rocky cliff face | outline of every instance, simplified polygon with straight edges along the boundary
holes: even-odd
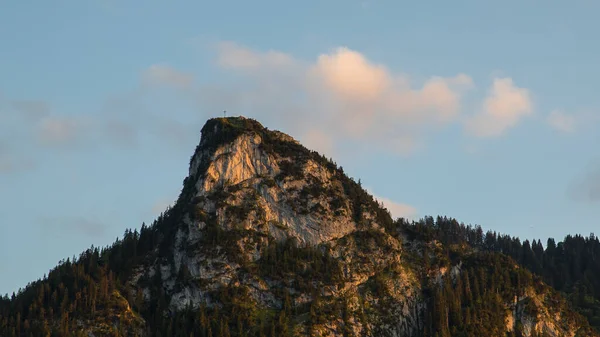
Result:
[[[176,225],[165,229],[163,244],[146,263],[137,268],[130,284],[143,288],[147,301],[153,296],[147,284],[148,279],[160,278],[172,312],[201,307],[216,308],[223,306],[222,292],[233,291],[255,309],[276,311],[291,307],[294,334],[328,336],[423,336],[431,302],[425,287],[442,287],[446,283],[454,286],[461,277],[461,263],[442,268],[422,266],[425,247],[432,244],[408,239],[403,233],[386,230],[392,222],[388,213],[354,181],[332,162],[302,146],[290,136],[266,129],[256,121],[240,117],[209,120],[202,131],[202,139],[191,160],[189,173],[176,206],[178,212]],[[506,334],[520,325],[525,337],[544,332],[549,336],[575,336],[577,322],[553,311],[543,299],[545,292],[530,289],[526,295],[514,302],[507,299],[505,309],[498,313],[506,318]],[[518,305],[527,300],[533,304],[529,306]]]
[[[346,177],[331,163],[317,154],[306,149],[286,134],[266,130],[254,120],[239,118],[213,120],[204,127],[201,142],[191,161],[189,174],[179,203],[186,204],[187,212],[183,215],[181,223],[173,232],[173,248],[152,266],[143,266],[133,280],[153,277],[159,269],[174,312],[190,306],[218,305],[218,299],[212,296],[215,290],[233,285],[247,289],[252,302],[260,307],[281,309],[284,299],[278,294],[284,289],[291,297],[293,305],[301,306],[314,301],[314,289],[319,290],[325,301],[345,298],[354,307],[362,301],[360,291],[367,281],[381,270],[392,268],[400,277],[387,285],[398,306],[396,314],[400,317],[395,328],[415,335],[419,328],[419,313],[423,308],[419,301],[418,283],[408,270],[403,272],[400,262],[402,251],[401,243],[387,234],[376,220],[378,214],[368,209],[368,205],[355,205],[347,194],[358,188],[357,184]],[[337,275],[335,280],[322,279],[302,280],[303,286],[294,285],[294,275],[262,275],[247,270],[249,266],[259,264],[271,247],[288,245],[294,249],[309,247],[335,261],[330,272]],[[335,320],[322,323],[322,329],[335,336],[342,331],[341,324]],[[354,320],[352,329],[357,333],[367,332],[367,323]],[[179,276],[183,270],[194,281],[183,284]],[[366,300],[378,302],[374,297]]]
[[[262,137],[256,134],[242,134],[231,143],[219,147],[213,154],[203,150],[192,161],[190,176],[196,180],[196,210],[210,214],[215,214],[217,223],[224,229],[230,229],[234,225],[271,235],[277,240],[296,239],[299,244],[315,245],[341,237],[355,230],[356,226],[352,220],[347,203],[342,204],[334,211],[331,205],[332,197],[322,192],[326,191],[332,195],[339,195],[343,193],[343,188],[339,182],[331,179],[333,174],[310,158],[304,163],[297,163],[293,156],[283,157],[275,153],[267,153],[262,147]],[[198,174],[197,167],[208,166],[204,174]],[[297,170],[297,172],[287,172],[283,170]],[[220,208],[217,204],[228,205]]]

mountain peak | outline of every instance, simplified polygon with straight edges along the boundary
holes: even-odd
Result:
[[[235,135],[246,132],[260,132],[266,129],[261,123],[254,119],[244,117],[244,116],[220,117],[208,119],[207,121],[201,130],[203,140],[205,140],[209,137],[213,137],[219,134],[228,134]]]
[[[221,117],[209,119],[201,129],[201,139],[190,161],[190,175],[192,175],[192,163],[201,153],[205,154],[215,152],[219,147],[224,146],[234,141],[239,137],[243,135],[254,135],[259,137],[261,142],[268,143],[275,141],[291,142],[301,147],[299,143],[290,136],[279,131],[269,130],[256,120],[242,116],[235,117]]]
[[[382,224],[377,222],[377,214],[383,215],[384,222],[391,221],[389,215],[355,182],[347,177],[340,168],[323,156],[304,147],[290,136],[281,132],[269,130],[255,120],[243,117],[212,118],[203,126],[201,140],[191,160],[189,174],[184,186],[185,198],[180,198],[180,202],[193,204],[195,209],[201,208],[205,214],[215,214],[222,228],[229,228],[231,223],[271,235],[281,241],[293,239],[303,244],[315,245],[347,234],[362,226],[380,228]],[[239,217],[233,217],[215,202],[218,198],[220,205],[227,205],[231,208],[241,208],[245,210]]]
[[[257,134],[265,138],[275,137],[281,140],[296,142],[291,136],[278,131],[269,130],[256,120],[251,118],[247,118],[243,116],[237,116],[235,117],[224,117],[212,118],[207,121],[201,130],[202,138],[201,136],[200,146],[206,147],[218,146],[233,140],[241,135],[250,133]],[[267,135],[272,137],[264,137]]]

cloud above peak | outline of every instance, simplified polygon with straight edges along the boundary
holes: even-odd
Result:
[[[344,47],[339,47],[331,54],[323,54],[318,57],[314,70],[320,77],[323,81],[325,86],[342,99],[353,101],[371,101],[379,99],[389,88],[392,81],[387,69],[383,66],[370,63],[362,54]]]
[[[434,76],[420,84],[413,84],[408,76],[394,72],[383,65],[375,63],[359,52],[346,47],[339,47],[319,55],[312,61],[300,60],[286,53],[272,50],[261,52],[230,42],[221,42],[217,49],[217,63],[225,72],[244,77],[244,87],[205,98],[209,100],[226,96],[229,102],[214,102],[228,105],[239,103],[233,109],[244,109],[256,117],[268,116],[277,118],[289,131],[299,135],[305,135],[310,143],[320,139],[328,150],[332,151],[341,144],[352,142],[362,143],[366,141],[392,152],[406,154],[421,142],[422,129],[434,124],[445,124],[456,120],[461,109],[463,95],[473,85],[469,75],[461,74],[449,78]]]
[[[517,86],[511,78],[495,78],[489,93],[480,103],[481,111],[469,117],[464,115],[465,107],[474,83],[470,76],[460,72],[452,76],[432,75],[418,81],[403,72],[371,59],[367,55],[346,46],[336,47],[305,60],[285,52],[274,50],[260,51],[229,41],[216,44],[215,63],[226,76],[218,83],[197,83],[193,74],[164,63],[153,64],[140,73],[139,85],[111,100],[96,113],[54,114],[48,103],[33,100],[7,101],[10,115],[8,120],[14,123],[26,123],[27,132],[22,137],[37,140],[39,145],[61,148],[78,148],[89,145],[100,146],[104,144],[131,148],[141,139],[151,137],[172,148],[183,148],[196,141],[197,131],[207,115],[198,115],[197,111],[226,111],[267,121],[273,127],[292,134],[308,146],[332,157],[348,154],[381,152],[404,156],[426,147],[427,137],[450,125],[463,123],[470,134],[480,137],[499,136],[533,111],[529,90]],[[192,113],[166,116],[162,113],[173,104]],[[5,172],[16,165],[4,157],[2,166]],[[15,118],[15,112],[29,119]]]
[[[326,94],[331,95],[337,100],[364,108],[365,112],[369,112],[369,108],[382,117],[393,117],[409,119],[413,122],[429,119],[441,121],[449,121],[457,114],[464,89],[469,88],[472,83],[471,77],[460,73],[456,77],[448,78],[433,76],[419,87],[410,85],[411,80],[408,76],[401,74],[394,74],[383,65],[371,63],[363,54],[345,47],[339,47],[329,54],[323,54],[319,56],[313,70],[317,75],[317,79],[325,90]]]

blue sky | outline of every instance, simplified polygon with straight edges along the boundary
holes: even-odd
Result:
[[[600,68],[600,44],[595,43],[600,24],[596,19],[600,4],[593,1],[353,1],[255,2],[142,1],[5,1],[0,6],[0,273],[0,293],[11,292],[42,276],[61,259],[75,255],[91,245],[106,246],[127,228],[138,228],[144,220],[149,224],[178,194],[203,122],[223,110],[259,119],[267,127],[282,130],[334,158],[351,175],[359,179],[396,214],[413,217],[438,214],[524,238],[561,238],[568,233],[588,234],[598,228],[600,193],[600,97],[596,94]]]

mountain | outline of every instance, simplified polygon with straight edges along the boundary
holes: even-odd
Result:
[[[389,212],[332,161],[306,148],[286,134],[269,130],[254,120],[241,117],[209,119],[202,129],[200,142],[191,158],[189,171],[177,202],[149,226],[143,224],[140,231],[126,230],[124,236],[106,249],[90,248],[74,260],[63,260],[48,276],[29,285],[12,296],[0,299],[0,336],[441,336],[599,336],[589,323],[597,314],[595,306],[584,307],[572,299],[574,283],[597,290],[585,271],[553,288],[543,281],[555,279],[536,258],[545,255],[543,247],[528,248],[490,232],[484,235],[480,227],[465,226],[452,219],[427,217],[417,222],[391,218]],[[597,251],[577,253],[592,254],[583,270],[596,267]],[[593,300],[600,292],[582,292]],[[599,241],[593,236],[590,247]]]

